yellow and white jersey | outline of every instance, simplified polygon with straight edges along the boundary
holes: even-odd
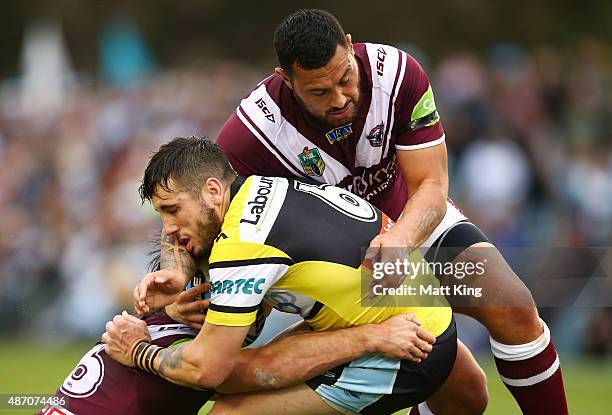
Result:
[[[314,330],[324,330],[380,322],[393,315],[405,312],[414,312],[425,329],[437,337],[450,325],[452,314],[449,306],[405,307],[385,299],[384,303],[370,300],[364,305],[369,287],[364,279],[362,256],[372,239],[389,228],[390,219],[366,201],[345,190],[334,186],[276,177],[251,176],[247,179],[238,178],[232,186],[230,207],[224,219],[221,231],[212,248],[209,265],[211,284],[211,304],[205,320],[212,324],[228,326],[245,326],[255,321],[257,307],[264,300],[280,311],[300,314]]]

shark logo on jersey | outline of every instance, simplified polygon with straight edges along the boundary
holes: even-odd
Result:
[[[380,123],[371,130],[366,137],[372,147],[378,147],[382,146],[383,140],[383,132],[384,124]]]
[[[349,137],[353,133],[352,126],[352,122],[343,126],[338,127],[330,131],[325,134],[330,144],[333,144]]]
[[[303,152],[297,155],[300,162],[305,172],[309,175],[322,176],[325,168],[325,164],[318,149],[318,148],[309,149],[305,146]]]

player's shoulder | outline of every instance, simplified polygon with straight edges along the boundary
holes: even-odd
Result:
[[[355,45],[355,52],[362,62],[365,67],[368,63],[366,70],[367,74],[371,79],[373,87],[380,88],[391,94],[405,78],[410,76],[416,71],[422,71],[422,69],[414,57],[408,53],[396,47],[389,45],[377,43],[361,43]]]
[[[247,178],[238,178],[232,189],[232,200],[224,218],[220,233],[215,241],[211,254],[211,262],[238,258],[289,257],[288,255],[276,248],[266,245],[266,240],[282,209],[289,185],[289,179],[279,177],[251,176]]]
[[[266,121],[272,125],[280,125],[280,108],[285,86],[282,78],[275,73],[273,73],[261,81],[242,99],[238,108],[239,113],[246,114],[250,117],[260,118]]]
[[[256,136],[268,137],[272,139],[277,136],[286,124],[284,120],[285,115],[293,113],[299,110],[294,100],[288,99],[290,94],[282,79],[277,74],[272,74],[261,82],[248,94],[242,99],[236,111],[237,118]]]

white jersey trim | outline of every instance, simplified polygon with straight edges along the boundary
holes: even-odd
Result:
[[[178,324],[173,324],[151,325],[147,327],[152,341],[162,338],[174,335],[186,335],[194,337],[199,333],[194,329],[189,326],[183,324],[177,323]]]
[[[404,53],[396,48],[386,45],[366,43],[366,51],[371,72],[372,92],[371,100],[363,130],[356,145],[355,166],[368,168],[377,165],[388,155],[391,144],[391,134],[395,121],[395,105],[406,70],[407,59]],[[377,67],[379,60],[379,51],[384,52],[384,72],[380,72]],[[369,135],[378,130],[380,141],[374,145],[373,138]]]
[[[287,163],[281,155],[279,155],[277,149],[273,148],[263,136],[259,132],[253,123],[242,114],[243,109],[239,106],[236,111],[236,113],[241,121],[262,144],[281,162],[286,169],[299,176],[302,175],[298,169],[294,166]]]
[[[326,183],[338,183],[347,176],[351,175],[350,171],[342,164],[313,143],[298,131],[296,127],[283,117],[281,110],[268,92],[264,83],[257,87],[248,97],[242,100],[237,112],[240,119],[249,129],[285,166],[290,162],[293,172],[297,171],[299,176],[308,177]],[[322,176],[308,175],[303,169],[299,161],[298,155],[302,153],[305,148],[312,149],[317,148],[320,155],[325,165]],[[265,107],[265,113],[261,106]],[[277,147],[272,150],[272,146]]]
[[[60,405],[51,405],[44,408],[43,409],[43,414],[41,415],[77,415]]]
[[[241,218],[248,221],[241,220],[239,226],[240,240],[245,241],[263,244],[266,240],[277,218],[283,204],[285,200],[289,184],[287,179],[283,178],[259,176],[253,176],[252,181],[246,201],[244,205]],[[259,205],[263,211],[259,216],[256,226],[251,223],[254,216],[250,210]]]
[[[408,59],[406,54],[397,48],[400,64],[400,70],[399,75],[396,82],[394,92],[393,90],[389,105],[391,110],[390,115],[390,119],[387,127],[385,143],[383,145],[384,149],[384,153],[381,160],[387,156],[389,151],[390,145],[386,145],[386,143],[390,143],[391,139],[391,132],[393,129],[395,121],[395,104],[401,88],[402,82],[404,78]]]
[[[444,133],[441,137],[433,141],[415,145],[397,145],[396,143],[395,148],[398,150],[405,150],[410,151],[425,148],[432,147],[437,145],[440,144],[445,141],[445,135]]]

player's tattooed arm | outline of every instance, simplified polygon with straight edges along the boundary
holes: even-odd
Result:
[[[403,236],[405,246],[412,248],[419,246],[426,240],[443,218],[446,212],[446,201],[448,193],[448,180],[446,146],[442,143],[436,146],[415,150],[396,151],[401,172],[408,188],[409,198],[403,210],[402,216],[391,230]]]
[[[417,235],[424,235],[426,239],[426,237],[432,233],[443,217],[445,213],[445,209],[443,207],[436,205],[432,205],[427,207],[418,213],[414,219],[414,233]]]
[[[160,241],[160,268],[165,269],[169,268],[176,269],[185,274],[191,277],[197,272],[197,265],[184,246],[180,245],[177,240],[171,238],[162,230]]]
[[[163,378],[176,384],[198,388],[214,389],[227,379],[230,375],[239,358],[241,345],[250,326],[219,326],[205,323],[204,328],[198,334],[194,340],[180,346],[176,350],[164,349],[156,355],[153,362],[153,371]]]
[[[157,373],[163,378],[180,386],[195,387],[198,383],[198,374],[199,370],[197,366],[195,366],[184,360],[183,355],[185,344],[174,349],[168,348],[161,350],[154,364],[157,368]]]
[[[133,297],[136,314],[139,315],[145,314],[157,309],[165,304],[169,304],[167,301],[173,294],[181,291],[189,281],[198,271],[198,266],[186,249],[175,240],[162,231],[157,238],[151,241],[154,245],[154,249],[149,253],[152,257],[148,265],[149,272],[133,290]],[[171,291],[167,282],[162,286],[156,286],[157,274],[171,272],[172,282],[183,286],[177,291]],[[150,298],[148,304],[146,298]]]

